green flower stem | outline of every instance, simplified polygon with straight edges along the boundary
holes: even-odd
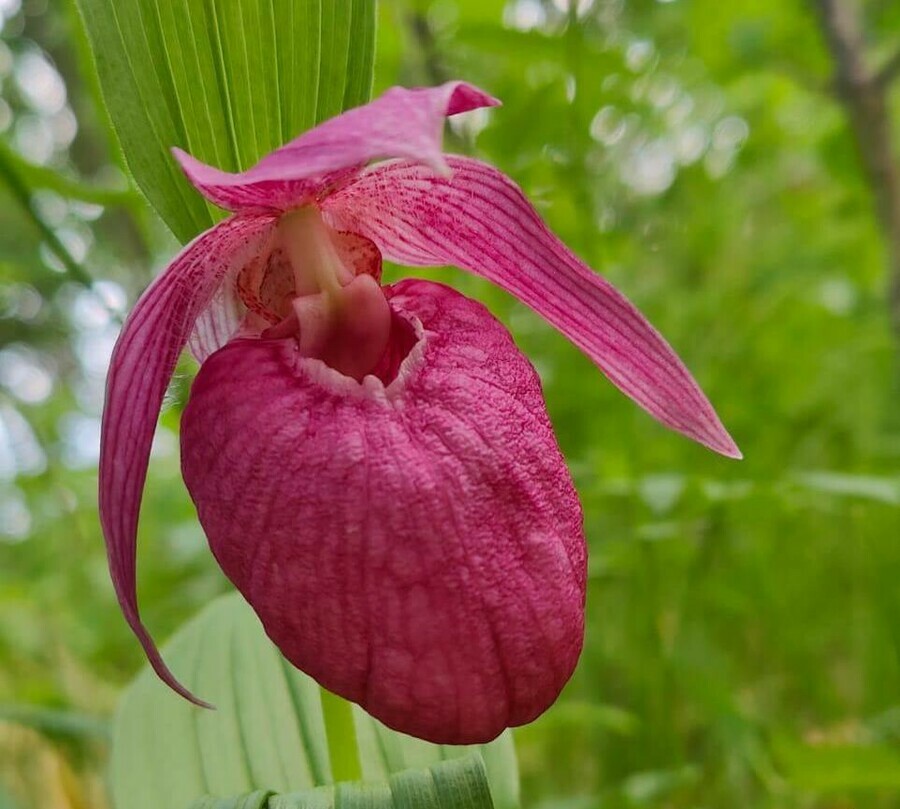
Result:
[[[358,751],[352,704],[321,687],[321,700],[332,771],[332,780],[336,783],[362,780],[362,773]]]

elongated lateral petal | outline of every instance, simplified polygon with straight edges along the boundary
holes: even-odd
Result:
[[[456,81],[432,88],[410,89],[395,87],[368,104],[350,110],[321,124],[265,157],[253,167],[243,173],[229,173],[207,165],[177,148],[172,150],[189,180],[214,204],[231,211],[253,208],[285,210],[317,197],[343,182],[371,160],[397,157],[428,165],[438,171],[446,171],[441,146],[444,117],[478,108],[500,104],[497,100],[469,84]]]
[[[425,281],[404,281],[387,290],[393,311],[417,325],[418,340],[387,387],[370,375],[360,384],[299,353],[294,340],[234,340],[202,365],[182,420],[182,470],[212,550],[221,566],[259,615],[267,632],[288,659],[332,691],[359,703],[389,727],[439,743],[485,743],[505,728],[530,722],[553,702],[576,665],[583,641],[586,558],[581,508],[547,416],[537,374],[501,324],[482,306],[443,286]]]
[[[139,616],[136,592],[136,534],[141,499],[156,422],[168,382],[199,314],[213,297],[223,276],[233,268],[241,266],[259,251],[273,229],[273,217],[264,216],[229,218],[189,244],[140,298],[127,320],[113,352],[107,382],[106,401],[103,415],[99,477],[99,506],[112,580],[125,617],[141,643],[153,668],[166,683],[190,700],[202,704],[177,682],[162,660]]]
[[[402,264],[423,266],[452,264],[479,274],[506,289],[545,318],[587,354],[620,389],[660,422],[727,456],[740,458],[740,452],[701,390],[671,347],[623,295],[576,257],[546,226],[519,188],[497,169],[473,159],[448,155],[452,177],[435,176],[418,165],[399,161],[377,165],[326,201],[325,209],[334,226],[360,233],[375,242],[387,258]]]

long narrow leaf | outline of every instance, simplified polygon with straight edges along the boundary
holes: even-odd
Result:
[[[268,152],[327,117],[368,100],[372,85],[376,0],[190,0],[76,0],[92,47],[105,101],[129,167],[139,187],[179,239],[186,241],[210,226],[219,215],[190,188],[172,158],[169,149],[174,145],[226,170],[246,169]]]

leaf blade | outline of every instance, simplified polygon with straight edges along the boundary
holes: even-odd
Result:
[[[168,660],[186,675],[185,686],[204,690],[217,706],[217,711],[202,711],[176,696],[146,668],[125,693],[113,724],[112,789],[117,809],[156,809],[160,806],[188,806],[200,796],[248,795],[259,789],[273,790],[283,797],[293,792],[327,789],[333,778],[326,724],[319,685],[286,663],[267,637],[250,607],[236,593],[216,600],[178,632],[163,650]],[[421,769],[477,753],[489,776],[493,803],[499,809],[514,809],[518,804],[518,779],[511,737],[508,732],[487,746],[450,748],[431,744],[391,731],[353,705],[353,721],[363,779],[385,785],[394,773],[414,767]],[[374,798],[372,793],[352,793],[353,805]],[[272,801],[269,809],[292,806]]]
[[[332,787],[319,788],[283,795],[276,795],[260,790],[247,794],[223,799],[206,796],[192,803],[189,809],[338,809],[449,809],[493,809],[494,805],[488,788],[487,771],[477,753],[461,758],[440,762],[424,769],[410,769],[391,775],[386,783],[341,782]]]
[[[209,163],[230,171],[248,168],[267,153],[326,118],[369,100],[374,64],[375,0],[323,4],[318,0],[235,0],[228,2],[173,3],[168,0],[76,0],[91,46],[102,92],[129,169],[138,187],[177,237],[184,243],[212,225],[222,214],[197,196],[171,158],[170,148],[177,145]]]

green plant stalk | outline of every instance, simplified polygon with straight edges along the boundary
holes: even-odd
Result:
[[[22,704],[2,704],[0,708],[0,721],[10,722],[36,729],[44,733],[62,735],[74,738],[94,738],[108,742],[110,735],[109,723],[101,719],[71,711],[46,709]]]
[[[92,185],[66,176],[50,168],[29,162],[0,141],[0,156],[11,168],[24,183],[28,177],[30,186],[51,190],[66,198],[106,206],[117,206],[132,210],[142,203],[135,192],[127,189],[121,190]]]
[[[65,272],[70,279],[94,293],[105,310],[117,322],[121,322],[121,315],[110,307],[93,289],[93,279],[75,259],[53,230],[41,217],[32,200],[32,192],[17,170],[6,146],[0,143],[0,181],[4,182],[9,189],[13,197],[40,233],[47,245],[62,264]]]
[[[332,780],[336,783],[362,780],[362,771],[358,751],[352,704],[321,687],[321,700],[332,771]]]
[[[5,148],[0,148],[0,177],[5,183],[15,199],[29,218],[39,231],[49,247],[63,265],[67,274],[78,283],[88,288],[92,286],[93,280],[89,275],[78,263],[59,239],[55,233],[43,220],[38,213],[32,201],[31,191],[18,173]]]

